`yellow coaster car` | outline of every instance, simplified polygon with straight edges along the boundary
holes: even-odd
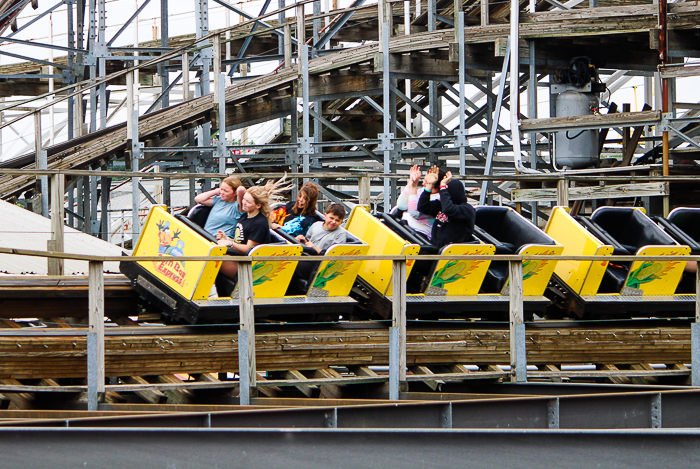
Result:
[[[552,316],[559,314],[581,317],[675,316],[692,311],[695,301],[694,295],[675,295],[686,262],[673,257],[690,254],[690,247],[680,245],[651,220],[641,208],[623,207],[600,207],[589,217],[571,217],[564,207],[556,207],[553,211],[545,231],[564,246],[564,255],[597,255],[602,256],[617,255],[668,256],[668,261],[649,261],[639,260],[632,262],[584,261],[560,261],[555,270],[560,299],[554,302],[550,311]]]
[[[439,261],[421,260],[407,262],[407,316],[417,318],[478,318],[505,319],[509,308],[507,261],[499,264],[488,259],[465,260],[461,259],[444,259]],[[410,229],[388,214],[378,214],[374,216],[357,207],[349,218],[347,229],[366,240],[371,245],[370,254],[382,255],[426,255],[437,254],[458,256],[467,255],[493,255],[497,250],[494,242],[506,249],[505,245],[483,230],[482,235],[493,239],[491,243],[474,238],[472,243],[454,244],[446,246],[440,251],[421,234]],[[356,297],[362,304],[368,316],[387,318],[391,316],[391,297],[392,261],[372,261],[366,263],[359,275],[359,293]],[[515,212],[503,207],[490,207],[498,212],[482,212],[493,215],[494,220],[487,228],[504,237],[507,230],[499,230],[503,226],[511,226],[521,220],[527,224],[520,228],[528,232],[514,242],[521,242],[511,253],[534,253],[552,256],[562,250],[555,242]],[[524,274],[526,289],[525,307],[528,312],[543,311],[549,301],[542,295],[554,267],[552,261],[538,263],[539,268],[527,269]],[[494,279],[491,285],[498,290],[484,290],[488,276]],[[538,251],[542,244],[547,247]],[[477,221],[480,214],[477,207]]]
[[[218,274],[223,260],[235,260],[236,252],[217,245],[212,236],[186,217],[170,215],[163,206],[154,206],[149,213],[141,235],[133,252],[133,257],[152,256],[164,257],[164,261],[121,262],[120,269],[132,282],[134,288],[143,298],[160,310],[169,321],[193,323],[202,322],[235,322],[239,315],[238,287],[234,281]],[[349,314],[357,303],[348,296],[360,266],[359,261],[325,261],[319,256],[318,268],[312,273],[307,294],[290,296],[284,296],[294,275],[298,262],[293,260],[267,261],[253,261],[253,287],[255,316],[293,319],[297,316],[307,319],[309,314]],[[255,246],[247,254],[253,257],[302,256],[303,247],[299,244],[292,244],[272,231],[276,243]],[[348,243],[333,245],[327,251],[327,256],[363,255],[369,247],[361,240],[353,238]],[[221,260],[196,262],[177,260],[183,256],[207,256],[221,257]]]

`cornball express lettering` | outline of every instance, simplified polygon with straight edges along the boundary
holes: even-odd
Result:
[[[157,271],[175,282],[180,286],[184,286],[185,281],[186,271],[183,266],[181,262],[172,260],[161,262],[154,262],[154,265]]]

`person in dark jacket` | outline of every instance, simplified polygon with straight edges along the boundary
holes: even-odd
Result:
[[[467,201],[463,184],[457,180],[452,180],[452,174],[449,170],[440,182],[439,187],[440,200],[430,200],[430,193],[438,178],[438,168],[434,165],[425,177],[425,190],[418,199],[417,209],[420,213],[436,217],[432,229],[431,243],[440,248],[448,244],[470,242],[474,230],[475,210]]]

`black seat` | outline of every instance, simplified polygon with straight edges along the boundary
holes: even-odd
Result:
[[[532,223],[510,208],[498,206],[476,206],[475,235],[485,243],[496,245],[496,254],[517,254],[526,244],[551,245],[557,244],[553,240]],[[492,261],[490,265],[481,288],[480,293],[500,293],[508,280],[509,274],[508,262],[504,261]]]
[[[186,217],[198,225],[203,228],[205,225],[212,207],[199,204],[195,205],[188,213]]]
[[[640,248],[650,245],[676,245],[675,241],[640,210],[629,207],[603,207],[595,210],[589,220],[599,228],[599,232],[594,234],[603,242],[614,247],[613,255],[625,255],[636,254]],[[618,293],[624,288],[630,265],[629,262],[616,262],[608,265],[599,289],[599,293]]]
[[[669,215],[667,219],[656,217],[655,219],[664,229],[673,238],[680,244],[687,245],[691,248],[691,255],[700,255],[700,208],[687,208],[683,207],[674,209]]]

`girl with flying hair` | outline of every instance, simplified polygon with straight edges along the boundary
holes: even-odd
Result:
[[[282,199],[281,193],[290,189],[285,176],[276,182],[270,181],[263,186],[256,186],[248,188],[242,200],[242,207],[243,213],[236,226],[233,238],[228,237],[223,231],[219,231],[216,236],[218,244],[229,247],[245,255],[254,246],[271,242],[269,217],[271,213],[270,203]],[[238,262],[227,261],[222,263],[221,272],[225,275],[232,278],[237,276]]]
[[[311,225],[318,221],[322,220],[316,213],[319,190],[317,185],[310,181],[303,184],[295,201],[291,201],[284,205],[273,211],[271,218],[271,227],[274,229],[280,228],[284,231],[292,236],[305,235]]]

